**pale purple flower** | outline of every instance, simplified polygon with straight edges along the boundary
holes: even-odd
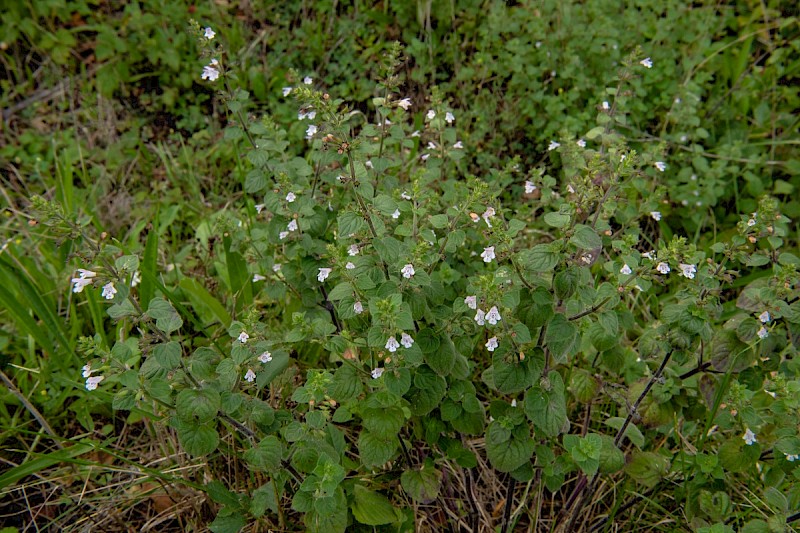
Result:
[[[278,272],[281,270],[282,266],[280,263],[275,263],[272,267],[273,272],[277,273]]]
[[[660,172],[664,172],[665,171],[667,166],[665,162],[657,161],[654,165]]]
[[[502,320],[497,307],[493,306],[486,314],[485,318],[488,323],[492,325],[496,325],[498,321]]]
[[[493,337],[489,339],[485,345],[488,351],[493,352],[499,345],[497,339],[497,337]]]
[[[621,274],[628,275],[632,274],[632,269],[626,264],[624,264],[620,271]]]
[[[765,310],[760,314],[758,318],[761,322],[765,324],[770,322],[771,320],[771,316],[769,312]]]
[[[445,120],[448,124],[452,124],[453,121],[454,123],[455,118],[453,114],[452,113],[448,111],[445,116]]]
[[[528,194],[532,194],[537,188],[533,181],[525,181],[525,193]]]
[[[474,319],[477,324],[481,326],[485,325],[485,320],[486,314],[483,310],[479,309],[478,308],[475,316]]]
[[[211,63],[203,68],[201,79],[206,80],[212,81],[216,81],[220,76],[220,72],[217,67],[219,62],[215,59],[212,59]]]
[[[355,256],[359,254],[359,248],[357,244],[353,244],[349,246],[348,251],[348,255],[353,256]]]
[[[312,78],[307,76],[303,79],[303,83],[307,85],[311,85],[313,83],[313,79]]]
[[[411,348],[411,347],[414,343],[414,339],[408,334],[404,332],[401,336],[400,344],[404,346],[406,349]]]
[[[670,269],[669,265],[665,262],[660,262],[656,267],[656,268],[660,273],[665,275],[669,273],[671,269]]]
[[[496,258],[495,251],[495,246],[485,247],[481,255],[485,263],[489,263]]]
[[[762,326],[757,332],[758,337],[763,340],[769,336],[769,332],[765,326]]]
[[[237,338],[238,341],[243,344],[248,343],[246,342],[250,339],[249,334],[244,331],[241,331]]]
[[[465,297],[464,302],[469,308],[474,310],[477,309],[477,300],[476,296],[469,296]]]
[[[265,204],[257,204],[254,206],[258,214],[260,214],[265,207]]]
[[[752,432],[749,428],[746,428],[746,430],[742,438],[745,442],[747,445],[751,445],[757,442],[756,438],[756,434]]]
[[[319,268],[318,279],[319,282],[324,282],[332,272],[332,268]]]
[[[287,226],[288,231],[294,231],[298,230],[298,224],[296,220],[294,219],[292,219]]]
[[[424,154],[423,153],[420,157],[422,161],[427,161],[427,160],[430,156],[429,152]]]
[[[747,226],[750,227],[757,225],[755,224],[757,223],[755,219],[752,218],[747,221]]]
[[[365,166],[370,169],[373,169],[374,167],[373,162],[372,164],[371,160],[367,160],[365,163]]]
[[[420,137],[421,135],[421,131],[419,130],[414,130],[416,131],[412,132],[411,137]]]
[[[435,150],[437,149],[437,145],[434,142],[430,141],[429,141],[427,145],[427,148],[430,150]]]
[[[354,304],[354,311],[356,314],[360,314],[364,312],[364,310],[363,305],[361,301],[356,301]]]
[[[399,218],[401,213],[400,213],[399,209],[396,209],[391,215],[393,219],[397,219]]]
[[[384,368],[376,368],[371,371],[371,375],[373,379],[377,379],[380,378],[384,371]]]
[[[286,201],[289,203],[291,203],[295,201],[296,200],[296,196],[295,193],[291,192],[289,192],[286,197]]]
[[[401,194],[401,198],[405,200],[410,200],[413,198],[406,192],[408,191],[403,191]]]
[[[268,351],[264,351],[258,358],[258,359],[261,363],[265,364],[272,361],[272,356],[270,352]]]
[[[462,141],[457,141],[457,142],[453,144],[453,148],[456,149],[463,149],[463,145]]]
[[[70,282],[74,284],[73,293],[78,293],[82,292],[85,287],[92,284],[92,279],[88,278],[78,277],[80,278],[72,278]]]
[[[282,90],[282,94],[284,97],[288,96],[291,92],[292,91],[292,87],[283,87]]]
[[[206,39],[209,40],[215,39],[214,38],[216,34],[210,27],[206,27],[203,34]]]
[[[610,108],[609,102],[607,101],[603,101],[601,106],[603,110],[609,110]]]
[[[106,300],[112,300],[117,293],[118,292],[115,288],[113,283],[110,282],[103,286],[102,295]]]
[[[345,266],[346,269],[349,270],[355,269],[355,264],[351,262],[347,262]]]
[[[583,139],[578,139],[576,143],[579,147],[584,148],[586,147],[586,141]]]
[[[556,149],[560,147],[560,143],[554,140],[552,140],[549,145],[547,149],[549,151],[555,150]]]
[[[279,239],[282,240],[289,236],[289,232],[287,231],[283,231],[279,233]]]
[[[93,371],[89,363],[88,363],[82,367],[82,375],[85,379],[86,378],[90,377]]]
[[[653,67],[653,63],[650,57],[648,57],[640,61],[640,64],[645,67],[649,69]]]
[[[435,110],[431,109],[427,112],[426,117],[428,121],[432,120],[435,118],[436,114]]]
[[[256,377],[256,376],[255,372],[251,369],[249,367],[244,377],[245,380],[251,383],[255,381]]]
[[[260,274],[255,273],[252,280],[254,283],[266,280],[266,277]]]
[[[650,211],[650,216],[656,221],[660,221],[662,217],[662,214],[658,211],[652,211],[651,213]]]
[[[402,99],[397,102],[397,106],[402,108],[406,112],[412,104],[411,99],[407,97]]]
[[[93,278],[96,276],[96,272],[90,270],[84,269],[78,269],[79,277],[85,279]]]
[[[306,139],[312,139],[315,134],[317,133],[318,129],[316,125],[312,124],[310,125],[309,125],[306,131]]]
[[[388,351],[393,352],[394,352],[398,349],[400,345],[394,336],[390,336],[385,345],[385,347]]]
[[[694,279],[696,272],[696,266],[692,264],[687,264],[679,263],[679,267],[681,270],[681,275],[689,279]]]
[[[104,376],[92,376],[87,378],[85,386],[87,390],[92,391],[97,389],[100,382],[104,380]]]
[[[404,278],[409,279],[415,275],[415,271],[413,265],[411,264],[406,264],[401,270],[401,272]]]

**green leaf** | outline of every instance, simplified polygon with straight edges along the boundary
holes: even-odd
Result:
[[[206,455],[215,451],[219,443],[219,435],[215,428],[209,425],[191,424],[181,425],[178,431],[179,441],[186,452],[195,457]]]
[[[507,432],[496,420],[489,424],[486,433],[486,450],[488,459],[497,470],[503,472],[512,472],[530,460],[534,452],[535,444],[526,427],[520,426],[511,434],[511,438],[506,438]]]
[[[236,494],[231,491],[221,482],[217,480],[213,480],[206,485],[205,490],[208,495],[214,502],[233,508],[237,508],[241,505]]]
[[[580,337],[577,325],[570,321],[561,313],[557,313],[549,322],[545,336],[545,342],[551,353],[558,362],[563,364],[567,362],[570,356],[576,353],[580,345]]]
[[[244,453],[244,458],[250,467],[258,471],[268,472],[277,470],[280,466],[283,452],[283,447],[279,439],[275,435],[270,435],[261,440],[258,445],[248,450]]]
[[[337,217],[338,233],[340,238],[348,238],[351,234],[355,234],[366,230],[367,226],[366,222],[362,216],[352,211],[346,211]]]
[[[545,223],[552,227],[561,228],[567,226],[570,222],[570,215],[556,212],[552,212],[545,214],[544,219]]]
[[[654,487],[668,472],[670,467],[670,463],[669,459],[661,455],[651,452],[635,452],[632,457],[626,468],[626,472],[636,481],[650,488]]]
[[[188,424],[204,424],[215,419],[219,411],[221,404],[220,394],[216,391],[211,389],[203,389],[199,390],[191,389],[184,389],[177,395],[176,402],[176,414]]]
[[[156,297],[150,301],[146,315],[156,320],[156,327],[167,335],[181,328],[183,324],[183,321],[173,306],[166,300],[160,297]]]
[[[360,395],[363,389],[362,381],[355,368],[349,364],[344,364],[335,371],[334,376],[329,388],[329,393],[334,400],[341,403],[354,399]]]
[[[626,428],[624,436],[630,440],[637,448],[641,449],[645,444],[645,437],[632,421]],[[605,421],[605,424],[619,431],[621,429],[625,419],[621,417],[612,417]]]
[[[182,354],[181,346],[178,342],[170,341],[171,342],[155,345],[152,355],[161,367],[167,370],[172,370],[176,368],[180,365]]]
[[[230,236],[223,237],[223,245],[225,252],[225,261],[231,290],[236,296],[236,306],[238,310],[252,304],[252,290],[251,277],[246,262],[240,253],[232,249],[232,240]]]
[[[426,415],[439,405],[445,394],[446,390],[446,382],[443,377],[439,376],[427,366],[424,365],[416,369],[413,381],[414,385],[406,396],[409,400],[412,413],[417,416],[422,416]]]
[[[445,377],[449,375],[452,371],[458,354],[452,340],[445,334],[441,340],[441,345],[438,350],[425,354],[425,361],[431,369],[441,376]]]
[[[531,385],[530,373],[524,362],[507,362],[504,355],[498,354],[493,357],[493,370],[492,374],[495,386],[500,393],[505,394],[513,394],[524,390]]]
[[[541,378],[539,382],[525,394],[525,413],[534,424],[536,428],[548,436],[555,436],[560,433],[568,431],[569,423],[567,416],[565,393],[563,380],[558,372],[551,370],[546,378]]]
[[[407,470],[402,473],[401,478],[401,483],[403,490],[411,496],[411,498],[418,502],[425,503],[434,500],[438,495],[440,490],[442,475],[433,465],[427,463],[418,470]]]
[[[396,436],[388,440],[382,439],[371,433],[366,429],[361,431],[357,443],[360,456],[363,464],[367,467],[372,467],[381,465],[390,460],[396,451],[397,443],[397,438]]]
[[[328,300],[332,301],[337,301],[352,295],[354,291],[353,286],[348,282],[341,282],[334,287],[328,294]]]
[[[215,519],[209,526],[209,530],[213,533],[238,533],[243,528],[244,528],[247,522],[245,517],[240,514],[233,514],[224,516],[220,514]]]
[[[450,224],[448,218],[446,214],[439,214],[430,217],[430,222],[433,227],[437,229],[441,229],[446,227]]]
[[[551,244],[539,244],[530,249],[519,252],[518,259],[524,268],[536,272],[547,272],[552,271],[559,262],[560,256],[557,249]]]
[[[399,519],[394,508],[386,497],[368,489],[360,484],[356,484],[353,488],[353,501],[351,505],[351,509],[356,520],[361,523],[371,526],[376,526],[394,523]]]
[[[579,224],[575,226],[573,235],[569,241],[580,248],[586,250],[593,250],[602,247],[602,240],[595,231],[594,229],[588,226]]]
[[[222,324],[226,329],[230,327],[232,319],[230,315],[223,305],[206,290],[202,285],[192,278],[182,278],[179,285],[189,299],[194,309],[200,314],[209,314]]]
[[[376,437],[384,440],[389,441],[396,437],[405,422],[405,417],[401,408],[397,406],[392,407],[372,408],[362,408],[361,412],[363,427]]]

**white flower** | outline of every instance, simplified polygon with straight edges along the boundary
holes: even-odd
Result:
[[[679,267],[681,270],[681,275],[689,279],[694,279],[696,272],[696,266],[692,264],[687,264],[679,263]]]
[[[531,181],[525,181],[525,194],[532,194],[537,188],[535,184]]]
[[[142,280],[141,275],[139,271],[135,271],[132,275],[131,280],[131,287],[136,287]]]
[[[319,282],[324,282],[332,272],[332,268],[319,268],[318,279]]]
[[[410,200],[412,199],[410,195],[406,192],[408,191],[403,191],[401,194],[401,198],[405,200]]]
[[[85,386],[87,390],[92,391],[97,389],[100,382],[104,380],[104,376],[93,376],[87,378]]]
[[[463,149],[463,145],[462,141],[457,141],[453,146],[454,149]]]
[[[296,200],[296,196],[293,192],[289,192],[286,197],[286,201],[290,203],[294,202]]]
[[[349,246],[348,251],[348,255],[353,256],[355,256],[359,254],[359,248],[357,244],[354,244]]]
[[[276,273],[280,271],[282,266],[280,263],[277,263],[272,266],[273,273],[274,272]]]
[[[624,264],[624,266],[620,269],[620,273],[623,274],[628,275],[632,274],[632,271],[630,267],[626,264]]]
[[[756,434],[755,434],[748,428],[746,428],[746,430],[742,438],[745,442],[747,445],[751,445],[757,442],[756,438]]]
[[[251,369],[248,368],[248,370],[243,378],[247,381],[251,383],[255,381],[256,377],[256,376],[255,372]]]
[[[416,131],[412,132],[411,137],[420,137],[421,135],[421,134],[420,130],[414,130]]]
[[[364,310],[363,305],[361,301],[356,301],[354,304],[354,311],[356,314],[360,314],[364,312]]]
[[[497,337],[493,337],[489,339],[485,345],[488,351],[493,352],[499,345],[497,339]]]
[[[303,79],[303,83],[307,85],[311,85],[313,83],[313,79],[312,78],[307,76]]]
[[[305,118],[306,118],[313,121],[316,116],[316,111],[312,110],[305,114]]]
[[[498,321],[502,320],[497,307],[493,306],[486,314],[485,318],[488,323],[492,325],[496,325]]]
[[[427,145],[427,148],[431,150],[435,150],[437,149],[437,145],[434,142],[430,141],[429,141]]]
[[[767,311],[763,311],[759,316],[758,318],[761,322],[765,324],[770,322],[771,321],[771,317],[769,312]]]
[[[256,274],[258,273],[254,274],[252,280],[254,283],[266,280],[266,277],[260,274]]]
[[[212,81],[215,81],[219,78],[220,72],[216,67],[219,64],[215,58],[210,64],[204,67],[202,72],[201,79]]]
[[[750,227],[755,226],[757,222],[755,221],[757,220],[750,218],[747,222],[747,226]]]
[[[654,165],[660,172],[664,172],[667,166],[665,162],[657,161]]]
[[[602,104],[602,109],[605,110],[609,110],[610,108],[609,102],[607,101],[603,101]]]
[[[393,219],[397,219],[400,217],[400,213],[399,209],[396,209],[391,215]]]
[[[650,211],[650,216],[656,221],[660,221],[662,217],[662,216],[661,212],[657,211],[652,211],[651,213]]]
[[[626,154],[622,154],[620,157],[620,161],[621,163],[625,161],[626,157],[627,157]]]
[[[287,231],[283,231],[279,233],[279,239],[282,240],[286,238],[289,234],[289,232]]]
[[[397,341],[394,336],[390,336],[385,345],[385,348],[391,352],[395,352],[399,347],[400,345]]]
[[[380,378],[384,371],[384,368],[376,368],[371,371],[371,375],[373,379],[377,379]]]
[[[448,124],[451,124],[455,119],[454,115],[450,112],[446,112],[445,119]]]
[[[554,141],[551,141],[547,149],[549,151],[555,150],[556,149],[560,147],[560,143],[557,143],[559,142],[552,140]]]
[[[96,276],[96,272],[90,270],[84,269],[78,269],[79,277],[85,279],[93,278]]]
[[[642,253],[642,257],[649,259],[649,260],[653,260],[654,255],[655,251],[650,251],[652,252],[646,252]]]
[[[115,288],[112,282],[110,282],[103,286],[102,295],[106,300],[113,300],[114,296],[118,292]]]
[[[586,141],[583,139],[578,139],[578,140],[576,143],[579,147],[584,148],[586,147]]]
[[[254,206],[258,214],[260,214],[265,207],[265,204],[257,204]]]
[[[648,57],[640,61],[640,64],[645,67],[649,69],[653,67],[653,63],[650,57]]]
[[[371,160],[367,160],[365,163],[365,167],[370,168],[368,169],[373,169],[374,167],[373,162],[372,164]]]
[[[413,265],[411,264],[406,264],[401,270],[401,272],[404,278],[409,279],[415,275],[415,271]]]
[[[791,462],[795,462],[793,461],[800,459],[800,454],[791,454],[785,453],[785,457],[787,461]]]
[[[567,191],[572,194],[573,194],[576,192],[574,188],[571,184],[568,184],[567,187]]]
[[[258,358],[258,359],[261,363],[265,364],[273,360],[270,352],[268,351],[264,351]]]
[[[432,109],[431,109],[427,112],[426,116],[427,120],[432,120],[435,118],[436,114],[436,112]]]
[[[485,317],[486,315],[484,311],[480,309],[477,309],[477,312],[474,318],[475,322],[479,325],[481,325],[481,326],[485,324]]]
[[[469,296],[465,297],[464,302],[469,308],[474,310],[477,309],[477,300],[476,296]]]
[[[404,332],[403,334],[402,332],[400,343],[407,349],[412,348],[410,347],[414,344],[414,340],[411,336]]]
[[[240,343],[245,344],[248,340],[249,339],[249,335],[244,331],[242,331],[237,338],[237,339]]]
[[[427,160],[430,156],[430,154],[426,153],[424,155],[423,153],[420,157],[422,161],[427,161]]]
[[[206,27],[203,34],[206,39],[210,40],[214,39],[215,35],[216,35],[214,31],[209,27]]]
[[[402,99],[397,102],[397,106],[402,108],[403,110],[407,111],[412,104],[411,99],[407,97]]]
[[[318,129],[316,125],[310,124],[312,125],[309,125],[306,131],[306,139],[312,139],[315,134],[317,133]]]
[[[757,334],[760,339],[764,339],[768,337],[769,333],[765,326],[762,326],[757,332]]]
[[[660,273],[665,275],[669,273],[671,269],[670,268],[668,264],[664,262],[660,262],[656,267],[656,268]]]
[[[282,90],[282,94],[284,97],[288,96],[291,92],[292,91],[292,87],[283,87]]]
[[[287,226],[288,231],[295,231],[298,229],[298,225],[296,220],[294,219],[292,219]]]
[[[355,264],[351,262],[347,262],[345,266],[346,269],[349,270],[355,269]]]
[[[90,364],[87,363],[87,364],[82,367],[82,375],[85,379],[86,378],[90,377],[93,371],[92,370]]]
[[[495,252],[495,246],[485,247],[481,255],[482,258],[485,263],[490,263],[496,257]]]
[[[92,280],[89,278],[78,277],[80,278],[72,278],[70,282],[74,284],[73,293],[79,293],[83,291],[84,287],[92,284]]]
[[[490,206],[489,206],[481,216],[484,220],[486,222],[487,226],[491,228],[492,226],[490,219],[491,217],[495,216],[496,212],[494,208]]]

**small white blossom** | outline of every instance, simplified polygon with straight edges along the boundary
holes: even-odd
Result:
[[[665,171],[667,166],[665,162],[657,161],[654,165],[660,172],[664,172]]]
[[[385,347],[388,351],[393,352],[394,352],[398,349],[400,345],[394,336],[390,336],[385,345]]]
[[[354,311],[356,314],[360,314],[364,312],[364,310],[363,305],[361,301],[356,301],[354,304]]]
[[[410,98],[407,97],[402,99],[397,102],[397,106],[402,108],[405,112],[406,111],[411,107],[412,103]]]
[[[416,131],[412,132],[411,137],[420,137],[421,135],[421,131],[419,130],[414,130]]]
[[[216,34],[210,27],[206,27],[203,34],[206,39],[209,40],[215,39],[214,38]]]
[[[135,271],[132,275],[131,280],[131,287],[136,287],[142,280],[141,275],[139,271]]]
[[[427,112],[426,117],[428,121],[432,120],[435,118],[436,114],[435,110],[431,109]]]
[[[777,398],[777,394],[775,392],[764,389],[764,392],[769,395],[773,398]]]
[[[316,116],[316,111],[314,110],[313,110],[306,112],[304,118],[305,118],[309,120],[314,120]]]
[[[80,278],[72,278],[70,282],[74,284],[73,293],[79,293],[83,291],[84,287],[92,284],[92,280],[89,278],[78,277]]]
[[[632,274],[632,269],[627,264],[623,264],[625,265],[620,269],[620,273],[623,274],[628,275]]]
[[[760,314],[758,318],[761,322],[765,324],[770,322],[771,320],[771,316],[769,312],[765,310]]]
[[[82,367],[82,375],[85,379],[86,378],[90,377],[93,371],[91,368],[90,364],[87,363],[87,364]]]
[[[412,199],[410,195],[406,192],[408,191],[403,191],[401,194],[401,198],[405,200],[410,200]]]
[[[620,157],[620,161],[621,163],[624,162],[627,157],[626,154],[622,154]]]
[[[393,219],[397,219],[399,218],[401,213],[400,213],[399,209],[396,209],[391,215]]]
[[[490,263],[496,257],[495,252],[495,246],[485,247],[481,255],[482,258],[485,263]]]
[[[650,216],[656,221],[660,221],[662,217],[662,216],[661,212],[657,211],[652,211],[651,213],[650,211]]]
[[[93,376],[87,378],[85,386],[87,390],[92,391],[97,389],[100,382],[104,380],[104,376]]]
[[[549,151],[555,150],[556,149],[560,147],[560,143],[557,143],[559,142],[552,140],[554,141],[551,141],[547,149]]]
[[[660,262],[656,267],[656,268],[660,273],[665,275],[669,273],[671,269],[670,269],[669,265],[665,262]]]
[[[476,296],[469,296],[465,297],[464,302],[469,308],[474,310],[477,309],[477,300]]]
[[[401,272],[404,278],[409,279],[415,275],[415,271],[413,265],[411,264],[406,264],[401,270]]]
[[[605,110],[609,110],[610,108],[609,102],[607,101],[603,101],[602,104],[602,109]]]
[[[265,364],[272,361],[272,356],[270,352],[268,351],[264,351],[258,358],[258,359],[261,363]]]
[[[492,325],[496,325],[498,321],[501,321],[502,319],[496,306],[493,306],[486,314],[485,318],[488,323]]]
[[[286,197],[286,201],[290,203],[294,202],[296,200],[296,196],[295,193],[291,192],[289,192]]]
[[[118,292],[115,288],[112,282],[110,282],[103,286],[102,295],[106,300],[112,300],[117,293]]]
[[[420,159],[423,161],[427,161],[427,160],[430,156],[430,154],[429,153],[425,153],[420,156]]]
[[[742,438],[745,442],[747,445],[751,445],[757,442],[756,438],[756,434],[752,432],[749,428],[746,428],[746,430]]]
[[[485,325],[485,319],[486,313],[482,310],[477,308],[477,312],[474,318],[475,322],[479,325]]]
[[[572,194],[573,194],[576,192],[574,188],[571,184],[568,184],[567,187],[567,191]]]
[[[217,68],[218,62],[215,58],[210,64],[204,67],[202,72],[201,79],[206,80],[212,81],[216,81],[220,76],[220,72]]]
[[[288,231],[297,231],[298,229],[298,225],[297,220],[293,219],[292,219],[287,226]]]
[[[435,150],[437,149],[437,145],[434,142],[430,141],[427,144],[427,148],[430,150]]]
[[[757,334],[760,339],[764,339],[768,337],[769,333],[766,327],[762,326],[757,332]]]
[[[280,263],[275,263],[272,267],[273,272],[277,273],[281,270],[282,266]]]
[[[692,264],[687,264],[679,263],[679,267],[681,270],[681,275],[689,279],[694,279],[696,272],[696,266]]]
[[[352,262],[347,262],[345,266],[346,269],[349,270],[355,269],[355,264]]]
[[[645,67],[649,69],[653,67],[653,63],[650,57],[648,57],[640,61],[640,64]]]
[[[583,139],[578,139],[576,143],[579,147],[584,148],[586,147],[586,141]]]
[[[316,125],[310,124],[312,125],[309,125],[306,131],[306,139],[312,139],[315,134],[317,133],[318,129]]]
[[[332,272],[332,268],[319,268],[318,279],[319,282],[324,282]]]
[[[493,352],[499,345],[497,339],[497,337],[493,337],[489,339],[485,345],[488,351]]]
[[[655,252],[656,251],[649,251],[651,252],[646,252],[642,253],[642,257],[646,258],[650,260],[653,260]]]
[[[254,274],[252,280],[254,283],[266,280],[266,277],[260,274]]]
[[[384,368],[376,368],[371,371],[371,375],[373,379],[377,379],[380,378],[384,371]]]
[[[265,204],[257,204],[254,206],[258,214],[260,214],[265,207]]]
[[[249,339],[249,335],[244,331],[241,331],[237,339],[240,343],[245,344]]]
[[[292,87],[283,87],[282,90],[282,94],[284,97],[288,96],[291,92],[292,91]]]
[[[531,181],[525,181],[525,194],[532,194],[537,188],[535,184]]]
[[[245,380],[251,383],[255,381],[256,377],[255,373],[252,369],[248,369],[244,377]]]
[[[751,218],[747,221],[747,225],[748,227],[752,227],[756,225],[756,220]]]
[[[374,167],[374,166],[371,160],[367,160],[365,163],[365,167],[370,168],[368,169],[373,169]]]
[[[402,332],[400,343],[407,349],[411,348],[411,347],[414,343],[414,339],[408,334],[404,332],[403,334]]]
[[[312,78],[307,76],[303,79],[303,83],[307,85],[311,85],[313,83],[313,79]]]
[[[85,279],[93,278],[96,277],[96,272],[90,270],[84,269],[78,269],[79,277]]]
[[[517,401],[516,399],[512,399],[511,404],[512,407],[516,407],[517,405]]]
[[[456,149],[463,149],[463,145],[462,141],[457,141],[457,142],[453,144],[453,148]]]
[[[450,112],[446,112],[445,119],[448,124],[451,124],[455,119],[454,115]]]
[[[287,231],[283,231],[279,233],[279,239],[282,240],[289,236],[289,232]]]
[[[357,244],[354,244],[349,246],[348,251],[348,255],[353,256],[355,256],[359,254],[359,248]]]
[[[493,227],[489,219],[496,215],[496,213],[495,209],[493,207],[489,206],[481,216],[484,220],[489,228]]]
[[[800,459],[800,454],[791,454],[785,453],[785,457],[787,461],[791,462],[795,462],[793,461]]]

